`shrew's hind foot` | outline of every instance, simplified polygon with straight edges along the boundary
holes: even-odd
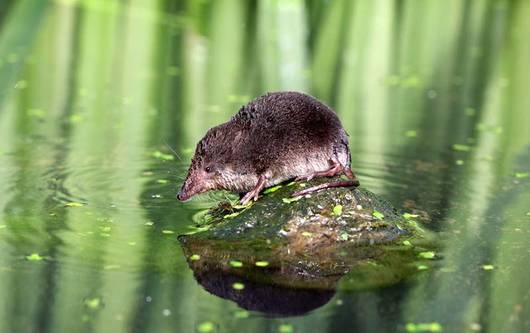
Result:
[[[332,177],[341,173],[343,169],[343,168],[339,163],[332,161],[331,160],[332,163],[329,169],[326,170],[313,173],[307,176],[299,177],[296,178],[296,180],[301,180],[306,179],[304,180],[309,181],[314,178],[319,177]]]
[[[330,166],[327,170],[315,172],[311,174],[297,177],[295,180],[296,181],[304,180],[309,181],[314,178],[319,177],[332,177],[339,174],[343,173],[343,172],[350,178],[345,172],[346,168],[341,165],[338,161],[331,159],[329,161]],[[351,172],[351,171],[348,167],[347,169]]]
[[[295,181],[305,180],[308,181],[316,177],[332,177],[338,175],[343,174],[353,182],[354,186],[359,186],[360,182],[359,181],[349,166],[343,166],[337,161],[333,159],[329,161],[330,165],[329,169],[313,173],[312,174],[295,178]]]
[[[344,166],[343,171],[347,178],[349,178],[355,185],[353,186],[357,187],[361,184],[360,183],[358,179],[353,172],[350,167],[345,167]]]
[[[295,180],[300,180],[300,178],[306,178],[308,181],[315,177],[319,177],[321,176],[328,177],[332,177],[338,175],[342,173],[351,180],[345,181],[339,181],[327,183],[322,184],[305,189],[301,191],[294,192],[292,195],[293,197],[306,195],[307,194],[317,192],[327,188],[344,187],[357,187],[361,184],[349,166],[344,166],[335,160],[330,160],[330,168],[324,171],[316,172],[308,176],[304,177],[299,177]]]

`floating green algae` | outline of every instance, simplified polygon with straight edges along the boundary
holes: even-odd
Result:
[[[232,284],[232,288],[236,290],[243,290],[245,287],[246,286],[242,283],[240,282],[236,282]]]
[[[441,324],[437,322],[432,322],[430,323],[408,323],[406,324],[406,328],[407,332],[441,332],[443,329]]]
[[[85,206],[85,204],[78,202],[69,202],[64,204],[65,207],[81,207]]]
[[[285,324],[280,324],[278,328],[278,333],[293,333],[294,331],[293,325],[284,323]]]
[[[255,261],[255,266],[260,267],[267,267],[269,264],[269,262],[265,261],[257,261],[256,263]]]
[[[174,156],[170,154],[162,153],[163,152],[156,150],[158,151],[153,152],[152,155],[155,158],[162,160],[169,161],[174,160]]]
[[[89,298],[84,300],[84,303],[86,307],[92,310],[95,310],[101,307],[102,306],[102,302],[100,298],[96,297],[92,298]]]
[[[419,257],[425,259],[434,259],[436,255],[435,252],[431,251],[425,251],[423,252],[418,253],[418,254]]]
[[[471,149],[471,147],[467,145],[461,144],[454,144],[453,143],[452,148],[454,151],[465,152],[469,152]]]
[[[236,260],[232,260],[228,262],[231,267],[240,268],[238,267],[243,267],[243,263],[240,261]]]
[[[216,327],[214,323],[209,321],[205,321],[197,325],[197,331],[200,333],[207,333],[214,332]]]
[[[26,260],[31,261],[41,261],[45,258],[40,255],[41,254],[35,253],[29,254],[31,255],[26,256]]]

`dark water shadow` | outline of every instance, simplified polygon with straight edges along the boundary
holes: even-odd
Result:
[[[260,312],[272,316],[294,316],[303,315],[311,311],[321,307],[329,302],[335,294],[335,289],[299,289],[276,285],[261,283],[245,277],[220,270],[195,270],[194,276],[198,283],[208,292],[221,298],[233,301],[240,307],[247,310]],[[245,288],[238,290],[233,287],[239,284]]]
[[[391,286],[406,280],[417,272],[418,259],[415,251],[394,245],[376,246],[355,246],[327,251],[321,251],[323,255],[303,253],[279,253],[275,247],[266,248],[263,244],[254,247],[241,244],[227,245],[224,241],[207,240],[181,236],[179,238],[184,254],[196,280],[205,290],[214,295],[234,302],[242,309],[259,312],[267,316],[296,316],[306,314],[327,304],[334,296],[338,290],[350,292],[368,291]]]

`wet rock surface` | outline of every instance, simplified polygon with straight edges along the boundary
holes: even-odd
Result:
[[[261,241],[265,239],[275,242],[290,243],[294,251],[305,251],[309,248],[318,248],[326,244],[345,243],[360,245],[388,243],[411,231],[403,218],[389,203],[364,188],[338,188],[325,190],[303,197],[292,198],[291,194],[297,190],[322,183],[329,179],[321,179],[308,183],[292,183],[267,190],[258,201],[247,207],[233,206],[226,202],[209,211],[201,223],[210,228],[194,237],[211,239],[251,241]]]
[[[223,203],[207,212],[198,220],[200,225],[196,233],[178,236],[182,247],[197,280],[206,289],[216,295],[234,300],[244,308],[266,312],[269,304],[260,295],[269,295],[269,301],[275,303],[293,293],[292,298],[296,308],[298,294],[308,297],[308,293],[317,293],[322,301],[322,291],[327,291],[325,299],[330,298],[340,281],[341,288],[352,290],[367,289],[394,284],[415,273],[421,263],[417,253],[433,247],[427,233],[413,220],[402,216],[385,200],[363,188],[339,188],[329,189],[303,197],[292,198],[290,194],[305,187],[317,185],[330,179],[317,179],[310,182],[285,184],[265,191],[257,202],[245,207]],[[294,314],[308,310],[291,308],[287,303],[285,314]],[[240,281],[243,288],[233,288],[234,281]],[[278,310],[278,305],[270,307]],[[254,303],[260,298],[259,304]]]

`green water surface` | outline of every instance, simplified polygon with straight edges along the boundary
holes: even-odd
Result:
[[[0,332],[386,332],[429,331],[460,332],[530,332],[530,0],[427,1],[225,0],[182,1],[178,0],[1,0],[0,5]],[[183,204],[174,197],[183,179],[195,144],[208,128],[225,121],[249,100],[268,91],[297,90],[312,94],[336,110],[350,135],[353,166],[363,186],[382,196],[407,213],[417,214],[441,241],[432,265],[407,280],[384,288],[354,291],[337,286],[318,307],[305,314],[285,317],[244,310],[233,301],[212,295],[197,283],[176,237],[193,229],[193,216],[227,194],[207,194]]]

